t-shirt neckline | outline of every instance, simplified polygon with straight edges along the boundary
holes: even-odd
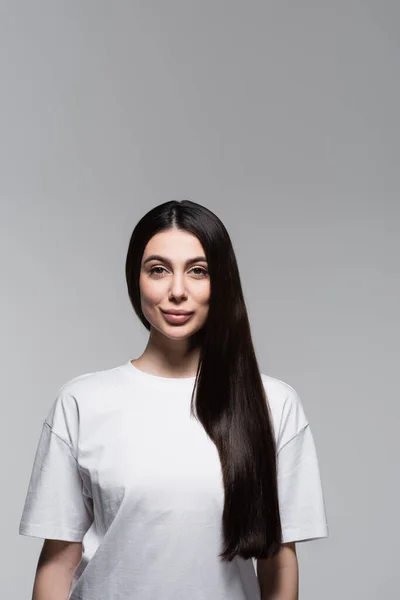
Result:
[[[167,387],[178,387],[193,386],[196,378],[195,376],[189,377],[182,377],[178,378],[170,377],[164,377],[144,372],[137,367],[132,364],[130,359],[125,365],[127,372],[131,375],[140,379],[144,382],[153,383]]]

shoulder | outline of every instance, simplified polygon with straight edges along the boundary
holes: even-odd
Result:
[[[81,412],[87,407],[94,406],[110,389],[115,387],[120,379],[119,367],[115,367],[97,371],[89,372],[77,375],[65,381],[57,391],[44,421],[56,431],[58,430],[63,431],[66,426],[70,428],[77,428]]]
[[[261,376],[266,394],[275,431],[277,444],[278,450],[291,439],[308,424],[302,400],[296,390],[288,383],[261,372]]]
[[[59,389],[56,395],[58,399],[77,398],[108,387],[117,383],[120,377],[120,366],[80,374],[64,382]]]

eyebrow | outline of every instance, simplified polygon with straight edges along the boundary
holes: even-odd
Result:
[[[158,260],[164,262],[169,265],[171,266],[171,263],[169,259],[161,255],[153,254],[146,258],[143,263],[143,266],[149,262],[153,260]],[[202,256],[198,256],[193,258],[189,259],[185,262],[185,265],[188,265],[199,262],[204,262],[208,263],[206,257]]]

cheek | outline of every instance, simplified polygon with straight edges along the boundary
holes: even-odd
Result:
[[[204,307],[205,308],[207,307],[209,303],[210,293],[210,285],[209,281],[205,281],[203,285],[197,287],[193,294],[195,300],[200,307]]]
[[[164,294],[163,289],[161,285],[156,285],[152,282],[147,279],[140,279],[140,290],[142,303],[146,305],[151,305],[160,302]]]

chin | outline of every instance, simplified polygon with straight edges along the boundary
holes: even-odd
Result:
[[[158,328],[161,333],[170,339],[184,339],[189,337],[195,334],[200,328],[192,325],[191,323],[191,327],[185,327],[185,325],[175,326],[177,325],[165,325],[163,322],[162,327]]]
[[[196,333],[197,329],[198,328],[185,329],[182,327],[178,328],[173,326],[170,328],[163,328],[162,333],[171,339],[183,339],[189,337],[195,333]]]

